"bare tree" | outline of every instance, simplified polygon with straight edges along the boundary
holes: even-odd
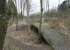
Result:
[[[23,0],[20,0],[21,12],[21,16],[22,14],[22,10],[23,6],[22,8],[23,4]]]
[[[29,0],[26,0],[27,8],[27,16],[29,16],[30,6]]]
[[[43,14],[43,1],[41,0],[40,1],[41,12],[40,23],[39,29],[41,33],[42,24],[42,20]]]
[[[23,13],[24,13],[26,9],[27,15],[27,16],[25,20],[27,24],[28,23],[29,25],[30,21],[29,14],[31,6],[30,1],[31,0],[24,0],[23,5]]]
[[[46,10],[47,8],[49,13],[49,0],[47,0],[46,5]]]
[[[6,14],[6,8],[5,10],[6,6],[6,0],[0,0],[0,50],[3,50],[3,47],[6,34],[7,30],[8,25],[7,27],[8,23],[8,21],[10,18],[11,17],[5,16]]]
[[[46,10],[48,11],[48,15],[46,15],[48,18],[49,12],[49,0],[47,0],[46,5]]]
[[[25,7],[26,3],[25,0],[24,0],[23,5],[23,15],[24,13],[25,9],[26,5]]]

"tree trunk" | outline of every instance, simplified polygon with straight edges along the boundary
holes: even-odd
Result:
[[[43,4],[42,0],[40,0],[40,2],[41,12],[40,23],[39,27],[40,33],[42,28],[42,23],[43,11],[43,5],[41,4]]]
[[[3,20],[0,20],[0,50],[3,50],[4,40],[6,35],[7,29],[7,22]]]
[[[8,21],[7,23],[8,18],[5,16],[5,11],[6,13],[5,8],[6,4],[5,6],[6,2],[6,0],[0,0],[0,50],[3,50],[3,46],[5,37],[6,35],[7,29],[7,25]]]

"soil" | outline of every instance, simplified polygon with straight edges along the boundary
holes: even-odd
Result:
[[[13,25],[9,27],[7,32],[7,36],[13,37],[13,38],[18,40],[22,42],[23,43],[27,44],[28,45],[38,46],[42,46],[45,45],[43,46],[49,45],[47,44],[43,41],[42,40],[39,35],[40,34],[33,32],[29,27],[31,26],[27,25],[19,25],[16,31],[16,25]]]

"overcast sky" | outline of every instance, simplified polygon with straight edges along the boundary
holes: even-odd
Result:
[[[30,14],[40,12],[40,0],[31,0],[31,7]],[[65,0],[49,0],[49,7],[50,9],[55,8],[57,8],[59,6],[57,5],[61,3]],[[17,0],[17,3],[18,7],[17,5],[18,11],[18,12],[22,11],[20,9],[20,0]],[[44,10],[45,12],[46,8],[46,6],[45,8],[47,0],[43,0],[44,6],[43,4]],[[25,14],[26,14],[26,13],[25,12]]]

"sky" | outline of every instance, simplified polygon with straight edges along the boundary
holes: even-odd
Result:
[[[35,13],[40,12],[40,0],[29,0],[31,1],[31,5],[30,14],[34,14]],[[49,0],[49,9],[56,8],[58,7],[58,4],[60,4],[65,0]],[[20,5],[20,0],[17,0],[17,7],[19,14],[21,12]],[[43,0],[43,4],[44,12],[46,9],[46,4],[47,0]],[[26,12],[25,10],[25,14],[26,16]]]

